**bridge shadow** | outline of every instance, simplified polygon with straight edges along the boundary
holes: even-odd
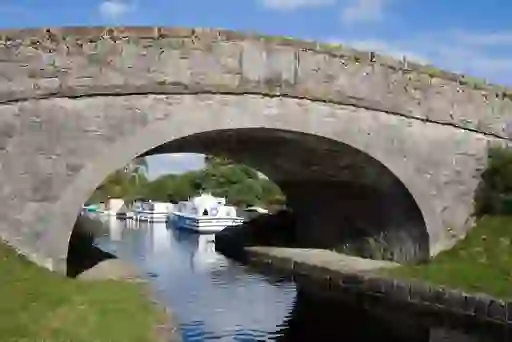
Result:
[[[393,304],[384,299],[346,292],[329,292],[315,284],[303,279],[295,279],[297,286],[297,295],[291,313],[275,333],[278,342],[307,341],[342,341],[361,342],[382,341],[386,340],[398,342],[442,342],[446,341],[461,342],[484,342],[507,341],[510,334],[510,328],[502,325],[479,322],[471,318],[464,318],[442,313],[423,312],[410,307]]]
[[[95,220],[91,219],[86,216],[79,216],[76,221],[70,238],[66,263],[67,265],[67,277],[75,278],[84,272],[92,268],[103,261],[117,258],[112,254],[104,251],[94,245],[95,237],[105,230],[105,226]]]
[[[216,234],[216,247],[224,254],[239,259],[244,258],[243,247],[252,246],[264,246],[298,248],[313,248],[333,250],[342,253],[372,259],[389,260],[407,263],[417,263],[429,260],[429,237],[425,229],[421,214],[414,206],[414,201],[403,201],[409,194],[405,193],[379,194],[378,190],[359,185],[342,182],[314,182],[300,185],[300,192],[307,193],[307,187],[314,188],[330,198],[328,205],[324,200],[319,203],[297,203],[290,209],[284,209],[272,214],[266,214],[255,217],[239,226],[229,227]],[[309,232],[313,232],[317,237],[308,238]],[[393,204],[400,202],[399,209],[394,208]],[[328,220],[323,224],[322,220]],[[395,200],[389,198],[394,196]]]

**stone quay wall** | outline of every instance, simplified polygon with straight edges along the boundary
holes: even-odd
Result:
[[[484,294],[470,294],[462,291],[415,281],[388,278],[370,273],[340,273],[327,268],[269,254],[259,251],[246,249],[244,255],[244,262],[255,267],[267,267],[298,278],[304,277],[321,284],[326,291],[346,291],[360,293],[371,296],[385,297],[387,301],[403,304],[410,304],[422,309],[448,312],[457,315],[469,316],[482,321],[503,324],[512,324],[512,301],[507,301]]]

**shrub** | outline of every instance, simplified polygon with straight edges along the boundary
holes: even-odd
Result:
[[[500,147],[491,147],[488,152],[488,165],[485,171],[482,173],[479,185],[475,194],[475,214],[478,218],[484,215],[512,215],[512,148]]]

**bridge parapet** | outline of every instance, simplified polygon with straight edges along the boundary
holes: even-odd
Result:
[[[470,77],[442,71],[429,66],[398,60],[370,52],[363,52],[341,46],[224,30],[150,27],[111,28],[101,27],[59,28],[0,31],[0,103],[44,97],[159,93],[178,94],[195,93],[260,94],[271,96],[285,96],[350,105],[462,128],[512,140],[512,90],[488,84]]]

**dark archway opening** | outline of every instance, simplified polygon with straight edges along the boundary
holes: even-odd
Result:
[[[252,229],[250,241],[242,241],[246,244],[273,245],[308,248],[322,248],[369,258],[391,260],[402,262],[420,262],[429,258],[429,235],[420,209],[412,196],[399,179],[384,165],[367,154],[341,142],[310,134],[265,128],[246,128],[240,129],[207,131],[171,141],[156,147],[138,156],[136,160],[152,155],[180,153],[192,153],[208,155],[246,165],[263,173],[281,189],[286,198],[286,209],[280,208],[267,215],[259,216],[246,225]],[[74,228],[68,251],[68,262],[78,258],[81,244],[76,242],[90,240],[89,232],[79,232]],[[176,202],[183,199],[170,194],[165,201]],[[139,197],[147,197],[147,194],[135,194]]]
[[[83,216],[79,216],[76,221],[70,238],[66,263],[66,276],[73,278],[92,268],[103,261],[116,258],[113,254],[107,252],[95,246],[94,241],[104,228],[100,223]]]
[[[270,178],[281,188],[287,199],[287,206],[293,213],[287,211],[260,221],[257,225],[262,231],[263,238],[257,238],[254,243],[284,244],[303,247],[323,248],[370,258],[410,262],[420,262],[429,259],[429,237],[424,219],[420,209],[411,194],[401,181],[384,165],[369,155],[341,142],[314,135],[282,130],[262,128],[236,129],[208,131],[192,135],[163,144],[145,153],[145,155],[186,152],[220,156],[258,169]],[[286,232],[279,237],[279,232]]]

